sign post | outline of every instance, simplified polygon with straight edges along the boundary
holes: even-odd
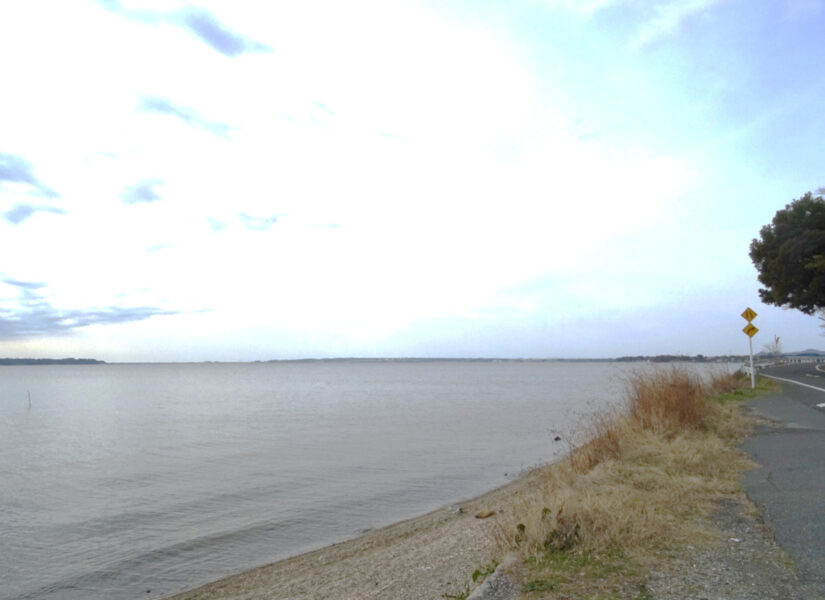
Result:
[[[751,322],[758,314],[749,307],[740,315],[749,323],[743,328],[743,332],[749,337],[750,367],[751,383],[752,389],[755,388],[755,372],[753,358],[753,350],[752,341],[753,337],[759,330]]]

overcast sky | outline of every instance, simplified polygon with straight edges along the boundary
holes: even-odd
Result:
[[[787,351],[825,346],[817,318],[761,304],[747,246],[780,207],[825,183],[825,0],[468,0],[228,1],[27,0],[0,5],[0,357],[93,357],[109,361],[243,360],[348,356],[589,357],[668,353],[748,353],[741,312],[749,305],[757,312],[756,350],[779,334]]]

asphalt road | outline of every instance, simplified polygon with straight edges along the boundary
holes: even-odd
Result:
[[[748,403],[750,409],[773,422],[770,426],[761,427],[744,443],[743,448],[763,468],[745,473],[744,484],[747,494],[760,510],[765,520],[773,529],[776,541],[788,554],[798,567],[800,579],[814,587],[825,597],[825,372],[819,372],[811,365],[789,365],[763,370],[762,374],[776,379],[781,386],[781,393],[759,398]]]

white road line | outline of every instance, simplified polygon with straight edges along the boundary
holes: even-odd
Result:
[[[795,384],[801,386],[817,390],[825,393],[825,388],[823,388],[803,383],[790,379],[769,375],[762,373],[760,375],[768,378],[787,382]]]

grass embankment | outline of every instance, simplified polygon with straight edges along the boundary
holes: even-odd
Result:
[[[706,518],[719,498],[742,497],[739,475],[753,465],[736,446],[747,432],[747,419],[738,410],[742,400],[771,388],[769,382],[761,382],[758,390],[750,390],[749,381],[737,375],[718,374],[707,383],[685,371],[673,370],[661,373],[636,375],[628,382],[628,404],[624,412],[595,418],[589,432],[589,441],[572,450],[566,460],[546,467],[533,494],[516,503],[500,517],[498,535],[503,552],[517,552],[522,558],[523,597],[532,598],[650,599],[645,583],[646,573],[665,566],[669,557],[715,539]]]

